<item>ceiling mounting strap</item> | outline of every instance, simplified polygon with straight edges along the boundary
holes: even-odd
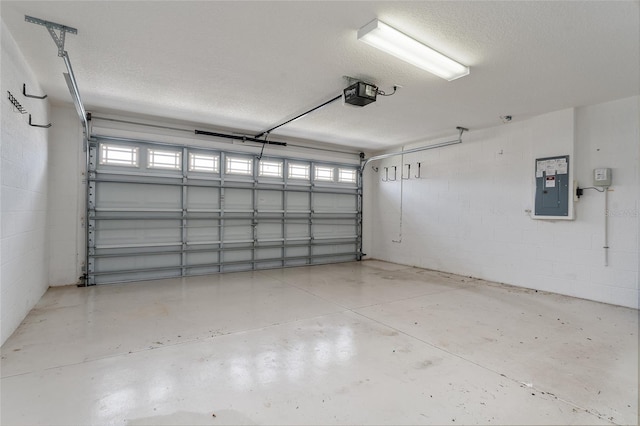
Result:
[[[77,29],[56,23],[25,15],[25,21],[39,25],[45,26],[50,34],[55,43],[58,48],[58,56],[62,57],[64,56],[64,52],[65,36],[67,32],[73,34],[77,34]],[[56,30],[60,31],[60,36],[54,31]]]
[[[25,15],[25,21],[31,23],[46,27],[55,43],[58,48],[58,56],[63,58],[68,73],[63,73],[73,100],[75,106],[84,128],[87,137],[89,137],[89,125],[86,111],[81,99],[78,87],[68,54],[64,47],[66,33],[77,34],[78,30],[76,28],[70,27],[53,22],[44,20],[30,16]],[[29,124],[38,127],[50,127],[50,125],[35,125]],[[23,93],[29,97],[36,97],[27,95],[23,87]],[[60,31],[60,36],[55,32],[56,30]],[[47,98],[45,94],[41,99]]]

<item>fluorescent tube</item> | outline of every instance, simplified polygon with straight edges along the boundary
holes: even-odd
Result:
[[[358,39],[366,43],[436,75],[446,80],[451,81],[469,74],[469,68],[459,63],[423,44],[384,23],[375,18],[374,20],[358,30]]]

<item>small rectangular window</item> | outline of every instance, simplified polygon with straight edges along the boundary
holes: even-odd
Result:
[[[252,175],[252,159],[248,158],[232,157],[227,156],[226,159],[226,167],[225,171],[227,174],[231,174]]]
[[[166,169],[181,170],[181,151],[165,151],[153,149],[148,149],[148,168],[161,168]]]
[[[259,163],[259,176],[272,177],[282,177],[283,173],[283,161],[273,161],[261,160]]]
[[[346,169],[340,168],[338,171],[338,181],[344,183],[356,183],[356,170],[352,169]]]
[[[310,166],[307,164],[300,164],[290,163],[288,166],[288,178],[293,179],[302,179],[309,180],[310,176]]]
[[[219,156],[213,154],[189,153],[189,171],[191,171],[217,173],[219,172]]]
[[[326,167],[316,166],[315,169],[315,173],[314,177],[316,181],[333,181],[334,179],[334,168],[330,167]]]
[[[127,166],[138,167],[138,147],[131,146],[104,144],[106,143],[100,143],[100,164],[109,165]]]

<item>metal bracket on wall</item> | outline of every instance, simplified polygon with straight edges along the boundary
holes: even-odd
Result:
[[[388,178],[387,180],[390,181],[396,181],[397,179],[397,166],[392,166],[393,170],[393,175],[394,173],[393,179]]]
[[[17,111],[23,114],[27,113],[27,109],[23,107],[11,93],[10,91],[7,91],[9,100]]]
[[[65,51],[64,52],[65,37],[65,33],[77,34],[77,29],[56,23],[25,15],[25,21],[39,25],[45,26],[50,34],[55,43],[58,48],[58,56],[63,58]],[[56,34],[55,30],[60,30],[60,35]]]
[[[46,125],[44,125],[32,124],[32,121],[31,114],[29,114],[29,125],[33,127],[46,128],[48,128],[52,126],[52,124],[50,123]]]
[[[31,95],[26,93],[26,84],[23,84],[23,94],[25,97],[39,99],[44,99],[48,97],[48,95],[41,96]]]
[[[415,178],[420,179],[421,177],[421,164],[419,161],[417,164],[418,173],[415,176]]]
[[[409,180],[411,178],[410,173],[410,164],[405,164],[405,165],[407,168],[407,177],[404,176],[404,167],[403,170],[401,172],[401,179],[405,180]]]

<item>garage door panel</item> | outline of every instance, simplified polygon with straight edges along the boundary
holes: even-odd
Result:
[[[188,188],[187,197],[187,204],[186,206],[188,210],[196,209],[216,210],[220,210],[220,188],[216,188],[192,186]]]
[[[255,251],[256,254],[255,257],[256,260],[261,260],[263,261],[269,259],[276,260],[279,262],[282,257],[282,248],[260,248]]]
[[[310,254],[310,247],[306,246],[302,247],[287,247],[285,250],[285,257],[289,258],[292,257],[300,257],[309,256]]]
[[[137,272],[125,271],[127,272],[115,272],[107,274],[99,274],[95,276],[95,284],[107,284],[127,282],[131,282],[161,279],[181,277],[181,272],[180,268],[170,270],[161,270]]]
[[[181,187],[177,186],[123,183],[99,182],[97,186],[96,197],[96,207],[98,210],[102,208],[115,209],[113,208],[159,209],[181,209]]]
[[[250,271],[254,269],[253,265],[250,263],[240,263],[238,264],[226,264],[221,267],[221,272],[228,273],[235,272],[239,272]]]
[[[224,210],[253,210],[253,189],[243,189],[233,188],[231,189],[226,189],[224,195]]]
[[[224,237],[223,239],[225,243],[231,243],[239,241],[253,241],[253,230],[252,221],[247,219],[248,220],[225,220],[224,225]]]
[[[258,241],[267,240],[283,239],[283,227],[282,223],[276,222],[269,222],[265,223],[258,223],[256,227],[256,236]]]
[[[284,262],[284,266],[287,267],[292,267],[305,266],[311,264],[308,259],[297,259],[293,258],[295,259],[288,259]]]
[[[192,276],[197,275],[207,275],[216,274],[221,272],[221,270],[220,266],[216,265],[212,266],[192,267],[190,267],[186,268],[187,274]]]
[[[313,207],[314,211],[339,212],[356,212],[357,208],[357,197],[352,194],[332,194],[318,193],[314,194],[313,203]]]
[[[287,222],[285,225],[285,232],[288,239],[306,239],[310,238],[310,231],[308,223],[291,223]]]
[[[103,221],[99,221],[96,226],[96,236],[99,242],[96,247],[109,246],[120,246],[135,245],[140,246],[162,244],[170,243],[179,244],[181,240],[181,234],[180,221],[172,220],[152,220],[136,221],[114,220],[107,220]]]
[[[257,207],[259,211],[271,211],[275,210],[282,211],[283,209],[283,193],[281,189],[277,191],[273,190],[257,190]]]
[[[248,249],[240,250],[235,249],[233,250],[227,250],[222,253],[222,258],[225,263],[244,262],[251,262],[253,259],[253,250],[249,248]]]
[[[348,253],[355,253],[356,248],[356,244],[341,244],[338,243],[334,244],[329,244],[323,245],[313,246],[311,251],[313,255],[334,255]]]
[[[181,264],[181,254],[155,254],[157,255],[139,256],[127,256],[117,257],[97,258],[95,262],[98,269],[103,272],[131,271],[152,269],[174,267],[179,268]]]
[[[216,219],[202,219],[200,220],[188,220],[187,224],[186,235],[187,243],[216,242],[220,240],[220,221]]]
[[[119,140],[113,143],[139,151],[139,164],[128,168],[95,160],[102,140],[90,144],[88,220],[88,284],[95,284],[295,266],[359,259],[360,189],[339,182],[338,165],[322,164],[323,172],[333,169],[335,182],[322,177],[323,182],[315,182],[314,163],[305,160],[275,159],[260,160],[249,155],[178,146],[158,145],[148,142]],[[178,160],[172,164],[172,170],[163,169],[165,164],[149,164],[148,149],[175,152]],[[230,157],[237,159],[230,169],[227,164]],[[268,166],[268,161],[280,163],[280,167]],[[194,162],[192,152],[200,156],[198,162]]]
[[[292,192],[287,193],[286,207],[287,211],[301,211],[306,212],[310,210],[310,197],[309,193],[305,192]]]
[[[187,253],[187,266],[192,267],[210,264],[218,264],[220,261],[220,256],[219,252],[215,251],[209,252],[203,252]]]
[[[314,223],[312,226],[312,230],[314,238],[324,238],[322,239],[330,238],[353,237],[357,235],[357,223],[354,221],[346,221],[337,221],[331,224],[327,223]]]

